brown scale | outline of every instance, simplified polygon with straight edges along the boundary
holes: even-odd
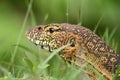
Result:
[[[60,56],[62,56],[65,60],[73,62],[73,61],[79,64],[85,63],[84,62],[78,62],[76,61],[80,61],[84,60],[93,66],[95,69],[106,77],[106,80],[111,80],[113,75],[116,71],[120,63],[120,56],[117,55],[114,50],[107,45],[100,37],[95,34],[90,30],[84,27],[77,25],[73,25],[65,23],[61,24],[50,24],[46,26],[41,27],[41,28],[39,27],[41,31],[40,33],[41,33],[43,28],[45,29],[43,31],[47,29],[48,31],[49,29],[49,28],[53,27],[59,30],[54,33],[50,33],[48,34],[53,34],[54,37],[57,43],[56,42],[57,47],[59,47],[63,45],[65,45],[70,42],[71,39],[75,39],[75,43],[74,46],[69,46],[60,52]],[[96,76],[94,72],[88,73],[92,75],[90,76],[96,77]],[[98,78],[93,79],[95,80]],[[79,59],[81,60],[78,60]]]
[[[84,44],[84,45],[88,50],[90,52],[89,54],[93,53],[99,60],[101,56],[102,57],[106,58],[107,61],[102,64],[102,60],[101,60],[100,64],[101,62],[101,66],[103,66],[103,68],[104,68],[108,71],[105,73],[109,72],[108,73],[110,72],[110,74],[116,73],[114,72],[117,70],[118,66],[120,63],[120,57],[118,57],[114,50],[113,50],[106,44],[105,43],[105,42],[100,39],[100,37],[95,34],[90,30],[86,28],[80,26],[67,24],[59,24],[57,25],[62,26],[62,29],[66,31],[72,32],[77,35],[80,36],[82,36],[83,40],[82,40]],[[102,70],[104,71],[106,70]],[[110,56],[107,56],[108,55]]]

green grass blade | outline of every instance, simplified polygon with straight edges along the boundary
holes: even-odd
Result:
[[[53,58],[54,54],[55,55],[60,51],[66,47],[70,45],[71,44],[66,44],[68,45],[65,45],[57,49],[52,53],[51,54],[43,63],[42,65],[44,65],[42,66],[46,65],[49,60]]]
[[[30,1],[27,12],[26,13],[23,23],[20,33],[18,37],[17,43],[16,44],[18,45],[20,42],[22,35],[23,32],[28,18],[29,14],[30,13],[33,1],[34,0],[30,0]],[[16,46],[13,53],[11,60],[11,63],[15,62],[14,61],[15,56],[18,48],[18,46],[17,46]]]

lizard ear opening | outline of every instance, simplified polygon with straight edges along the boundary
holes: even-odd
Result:
[[[74,47],[76,42],[74,38],[73,38],[71,39],[70,40],[70,46],[73,47]]]

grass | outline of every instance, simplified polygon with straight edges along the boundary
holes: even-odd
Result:
[[[21,30],[19,34],[19,36],[15,45],[10,46],[10,49],[7,51],[3,52],[3,54],[0,54],[0,74],[0,80],[44,80],[78,80],[82,77],[86,77],[87,80],[91,80],[90,79],[86,74],[83,74],[83,68],[79,68],[74,65],[75,64],[70,64],[59,57],[60,56],[56,54],[68,45],[62,47],[58,49],[52,53],[51,54],[47,51],[41,50],[38,45],[38,47],[37,47],[28,41],[26,40],[28,39],[22,39],[27,41],[24,41],[24,43],[19,43],[23,41],[22,40],[21,38],[23,38],[22,36],[24,33],[25,25],[29,16],[27,15],[30,14],[31,18],[32,25],[35,25],[36,23],[34,14],[31,9],[32,1],[34,0],[30,0],[31,2],[29,5],[28,10],[26,14],[26,16],[23,23]],[[116,30],[112,30],[114,31],[110,33],[109,29],[107,27],[105,31],[105,32],[102,37],[105,41],[106,43],[111,45],[116,51],[117,47],[117,44],[113,38],[114,34]],[[94,28],[94,32],[96,32],[99,25],[102,20],[103,17],[101,17],[97,24],[95,30]],[[45,23],[48,17],[48,15],[46,15],[44,20],[42,21]],[[98,73],[99,77],[99,80],[102,80],[102,75]],[[93,69],[95,68],[91,67],[89,68]]]

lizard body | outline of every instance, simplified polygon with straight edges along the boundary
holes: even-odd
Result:
[[[98,72],[105,76],[105,80],[112,80],[113,75],[116,73],[116,69],[117,70],[120,63],[120,56],[111,48],[98,36],[95,34],[90,30],[84,27],[77,25],[73,25],[65,23],[61,24],[55,24],[41,25],[34,28],[28,31],[27,32],[26,34],[28,39],[29,39],[34,43],[42,47],[43,48],[50,50],[48,51],[53,51],[53,50],[58,48],[69,43],[70,43],[70,46],[66,47],[66,48],[59,52],[59,55],[66,60],[72,62],[74,62],[80,66],[84,63],[87,62],[93,66]],[[92,71],[91,70],[89,71],[88,69],[88,74],[92,76],[94,80],[97,80],[98,76]]]

